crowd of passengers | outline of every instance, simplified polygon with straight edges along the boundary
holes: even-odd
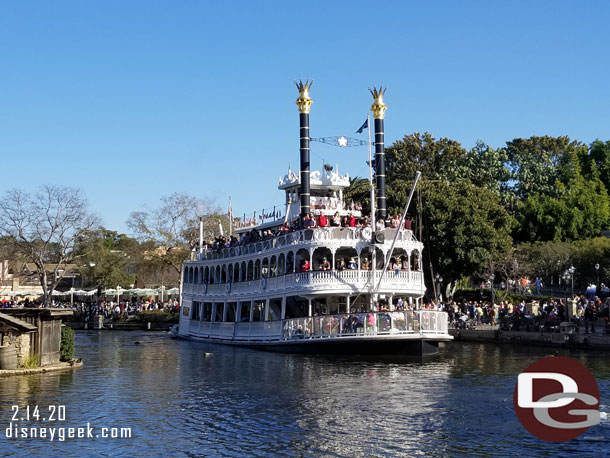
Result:
[[[295,220],[293,224],[284,224],[275,230],[269,229],[260,231],[254,228],[250,232],[241,234],[239,238],[235,236],[223,236],[217,237],[213,242],[204,242],[204,251],[210,250],[220,252],[223,248],[228,248],[242,246],[249,244],[272,239],[302,229],[311,229],[320,227],[371,228],[371,222],[370,217],[366,216],[357,219],[351,212],[343,217],[337,212],[331,217],[321,214],[316,217],[311,212],[302,219]],[[376,230],[382,230],[386,228],[398,228],[400,225],[401,214],[397,214],[393,217],[388,215],[385,220],[377,219],[376,226]],[[411,219],[407,216],[404,222],[404,229],[411,230],[412,224]]]

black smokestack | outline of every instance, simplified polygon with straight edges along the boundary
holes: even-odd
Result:
[[[374,99],[374,104],[370,107],[374,115],[375,141],[375,171],[377,191],[377,219],[385,219],[387,213],[386,192],[385,158],[384,141],[384,119],[386,108],[387,108],[383,101],[383,96],[387,88],[378,88],[369,89]]]
[[[304,83],[301,81],[295,83],[299,92],[299,96],[296,102],[299,111],[300,129],[300,197],[301,201],[300,206],[300,213],[301,219],[310,212],[310,146],[309,117],[310,107],[313,102],[309,95],[309,90],[313,83],[313,79],[312,82],[307,81]]]

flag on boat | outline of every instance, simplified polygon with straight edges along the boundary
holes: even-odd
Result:
[[[368,116],[367,118],[360,128],[355,132],[361,134],[362,133],[364,129],[368,129]]]

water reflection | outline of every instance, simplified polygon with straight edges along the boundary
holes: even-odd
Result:
[[[270,456],[343,456],[348,457],[425,456],[492,456],[525,455],[556,456],[586,445],[589,457],[606,451],[608,442],[581,439],[569,444],[546,444],[531,437],[520,426],[512,410],[512,392],[517,374],[534,360],[549,353],[549,349],[454,343],[446,346],[436,359],[422,363],[283,355],[202,343],[169,340],[161,333],[77,332],[77,355],[84,358],[86,366],[73,372],[1,379],[2,432],[9,421],[11,404],[32,405],[67,404],[67,426],[89,423],[95,426],[132,426],[134,438],[121,440],[77,439],[55,444],[40,440],[4,441],[0,456],[81,456],[88,454],[117,457],[170,456]],[[560,351],[581,361],[595,373],[603,395],[609,391],[610,366],[604,354]],[[591,435],[607,437],[609,426],[607,422],[590,430]]]

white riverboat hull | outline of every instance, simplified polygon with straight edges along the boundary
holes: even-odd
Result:
[[[443,311],[417,311],[385,312],[346,314],[261,322],[236,323],[191,321],[183,318],[177,333],[177,337],[214,343],[246,347],[268,351],[291,353],[330,355],[385,356],[405,356],[422,357],[436,354],[440,343],[454,339],[447,332],[447,315]]]

